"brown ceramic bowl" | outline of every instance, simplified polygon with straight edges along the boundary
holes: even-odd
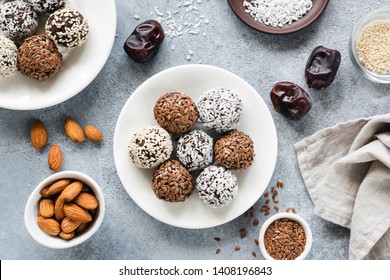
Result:
[[[246,13],[243,4],[243,0],[227,0],[231,8],[237,16],[239,18],[246,24],[252,28],[258,31],[270,34],[286,34],[296,32],[308,26],[314,22],[324,11],[328,4],[329,0],[313,0],[313,6],[309,12],[304,16],[290,25],[285,25],[282,27],[275,27],[269,26],[254,20],[254,19],[251,15]]]

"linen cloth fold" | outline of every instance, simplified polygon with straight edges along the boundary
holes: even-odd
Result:
[[[297,155],[298,162],[301,173],[309,194],[314,204],[314,210],[317,215],[331,222],[350,229],[351,233],[349,244],[349,259],[390,259],[390,123],[390,114],[349,121],[317,132],[294,145]]]

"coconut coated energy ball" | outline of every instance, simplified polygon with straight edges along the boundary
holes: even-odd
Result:
[[[193,179],[191,175],[188,171],[179,161],[175,160],[167,160],[157,168],[153,174],[151,185],[154,192],[157,197],[168,202],[183,202],[189,197],[192,192],[194,188],[193,183]]]
[[[199,117],[205,127],[214,130],[218,132],[225,132],[233,129],[238,126],[242,111],[242,103],[240,97],[235,93],[227,89],[221,88],[216,88],[205,92],[201,95],[197,102],[197,106],[199,113]]]
[[[22,1],[13,1],[0,5],[0,28],[3,32],[5,36],[13,40],[18,40],[23,39],[29,36],[33,35],[38,26],[38,16],[36,12],[31,8],[31,6]]]
[[[162,163],[169,158],[173,150],[172,140],[171,139],[169,133],[162,128],[158,126],[149,126],[142,129],[135,133],[131,139],[128,145],[128,149],[129,155],[131,159],[137,167],[147,169],[151,169],[156,167]]]
[[[45,28],[46,34],[58,45],[64,48],[71,49],[82,45],[87,39],[89,32],[89,25],[87,20],[83,14],[76,10],[72,9],[63,9],[57,11],[50,15],[46,23]]]
[[[176,92],[171,92],[165,94],[158,99],[154,107],[154,116],[158,124],[165,129],[170,132],[176,134],[182,134],[187,132],[191,130],[196,124],[198,120],[198,112],[195,104],[190,97],[182,93]]]
[[[16,46],[14,42],[4,36],[0,36],[0,79],[5,79],[10,77],[14,75],[17,71],[17,61],[18,51]]]
[[[199,196],[203,202],[212,207],[215,208],[226,206],[235,198],[238,192],[239,187],[237,177],[230,171],[224,168],[225,167],[211,165],[207,167],[201,172],[196,181],[196,187],[199,193]]]
[[[35,11],[48,14],[64,8],[66,4],[66,0],[27,0],[26,2],[30,4],[30,5]]]
[[[236,170],[248,168],[252,163],[255,155],[254,150],[254,144],[251,138],[246,134],[238,130],[234,130],[222,136],[220,139],[216,141],[214,148],[215,161],[220,165],[228,169]]]

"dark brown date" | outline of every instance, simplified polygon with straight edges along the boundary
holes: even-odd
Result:
[[[276,111],[291,120],[298,120],[302,118],[306,114],[309,112],[312,106],[312,102],[310,96],[299,86],[293,83],[289,82],[280,82],[275,84],[270,94],[271,100],[273,104]]]
[[[330,85],[333,81],[335,77],[339,67],[341,60],[341,53],[337,50],[329,49],[322,46],[317,46],[312,52],[308,59],[306,66],[305,75],[306,81],[309,87],[315,89],[319,90],[324,89]]]
[[[129,37],[125,42],[124,47],[125,52],[134,60],[138,62],[143,63],[148,61],[154,57],[157,53],[165,37],[164,31],[160,23],[154,20],[148,20],[138,25]]]

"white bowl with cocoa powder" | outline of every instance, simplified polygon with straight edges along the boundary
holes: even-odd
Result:
[[[52,175],[43,180],[32,192],[26,204],[24,216],[25,225],[32,238],[42,245],[55,249],[63,249],[75,246],[87,240],[96,233],[102,223],[105,212],[105,200],[100,186],[89,176],[83,173],[75,171],[62,171]],[[85,222],[78,221],[74,229],[70,234],[74,233],[74,237],[68,240],[61,238],[59,234],[54,235],[50,235],[42,230],[42,229],[38,224],[38,215],[41,220],[42,216],[40,209],[40,201],[43,199],[41,191],[57,182],[66,180],[67,179],[72,182],[82,182],[82,191],[78,191],[74,196],[79,195],[81,192],[89,194],[84,197],[84,201],[90,201],[92,195],[95,199],[91,200],[96,204],[90,209],[79,210],[90,216],[91,221]],[[60,193],[53,197],[54,205],[56,204],[56,199],[59,200]],[[74,206],[73,200],[64,203],[66,204]],[[56,220],[56,214],[51,217],[46,219]],[[85,224],[85,229],[81,231],[81,224]],[[60,228],[61,233],[63,233],[61,226]],[[58,224],[53,227],[57,228]],[[66,237],[68,234],[64,234]],[[52,220],[51,222],[55,224]]]
[[[297,214],[284,212],[286,213],[279,213],[272,216],[265,222],[261,228],[259,236],[259,245],[261,253],[266,260],[300,260],[305,259],[311,248],[312,242],[312,234],[309,226],[305,220]]]

